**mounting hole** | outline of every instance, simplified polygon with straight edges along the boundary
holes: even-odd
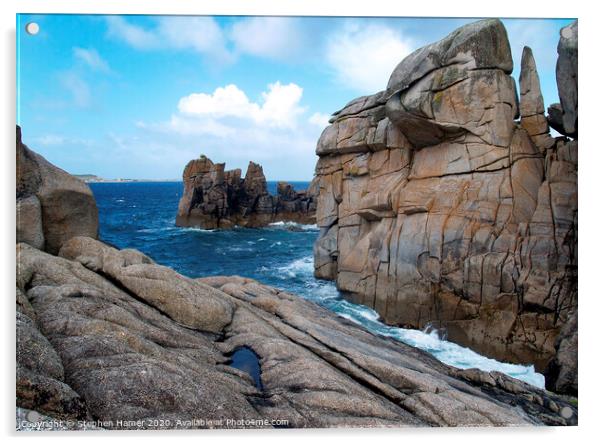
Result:
[[[26,32],[30,35],[34,35],[38,34],[39,30],[39,26],[38,24],[34,22],[29,22],[31,23],[27,23],[25,27]]]
[[[566,406],[561,409],[560,414],[563,418],[568,419],[572,417],[573,416],[573,412],[571,408]]]

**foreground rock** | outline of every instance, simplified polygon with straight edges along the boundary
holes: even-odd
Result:
[[[284,292],[240,277],[214,277],[192,280],[157,265],[135,250],[119,251],[90,238],[76,237],[64,244],[57,258],[23,243],[16,246],[20,265],[17,278],[19,313],[28,335],[18,335],[17,405],[55,419],[96,420],[102,428],[195,428],[208,426],[197,422],[211,420],[216,427],[272,427],[258,423],[259,419],[279,419],[279,426],[298,427],[365,426],[476,426],[489,425],[574,424],[577,420],[577,410],[565,400],[501,374],[450,368],[426,353],[390,339],[378,337],[316,305]],[[231,355],[241,347],[251,348],[259,358],[261,386],[246,373],[229,365]],[[182,314],[203,314],[204,309],[215,314],[214,322],[182,320]],[[151,281],[162,294],[175,297],[166,305],[147,289]],[[37,385],[22,384],[23,378],[35,373]]]
[[[308,191],[296,192],[290,184],[282,182],[278,183],[277,195],[273,196],[268,192],[266,179],[260,165],[250,162],[245,177],[242,179],[240,169],[225,171],[225,163],[215,164],[204,155],[189,162],[183,173],[184,192],[179,204],[176,222],[178,226],[195,226],[208,229],[221,228],[230,228],[235,226],[252,227],[261,227],[277,221],[289,221],[307,224],[315,223],[315,192],[312,186]]]
[[[16,196],[17,202],[17,242],[25,242],[37,248],[56,254],[63,243],[74,236],[87,236],[96,238],[98,233],[98,213],[92,192],[86,184],[46,161],[47,160],[30,150],[22,141],[21,128],[17,126],[16,152],[17,160]]]
[[[535,364],[537,371],[547,370],[549,388],[577,394],[576,323],[567,322],[577,311],[577,140],[550,137],[535,63],[530,48],[523,51],[520,79],[520,102],[512,73],[512,59],[505,29],[499,20],[489,19],[466,25],[441,41],[415,51],[395,68],[385,91],[352,101],[334,115],[317,144],[318,162],[316,168],[319,191],[316,219],[321,232],[314,248],[315,276],[333,280],[351,301],[374,307],[387,323],[418,328],[431,324],[446,331],[449,339],[504,361]],[[559,45],[561,71],[573,72],[572,55],[576,64],[576,24],[573,39]],[[562,103],[570,104],[571,86]],[[565,113],[576,112],[576,107],[567,105]]]

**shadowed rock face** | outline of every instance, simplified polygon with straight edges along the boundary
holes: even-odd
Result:
[[[507,362],[532,363],[542,372],[553,357],[567,369],[556,373],[565,381],[557,387],[551,374],[547,375],[550,388],[577,388],[565,382],[576,374],[576,356],[568,358],[569,349],[558,343],[559,333],[577,307],[577,141],[549,136],[535,63],[530,48],[524,50],[521,63],[520,100],[511,76],[512,60],[505,30],[500,20],[483,20],[460,28],[441,41],[414,52],[397,66],[385,91],[355,100],[336,113],[318,141],[316,152],[320,157],[316,169],[319,192],[316,219],[321,231],[314,248],[315,276],[333,280],[350,300],[375,308],[387,323],[419,328],[432,324],[445,330],[451,340]],[[569,331],[562,338],[573,339]]]
[[[96,238],[98,233],[98,213],[95,201],[91,191],[85,183],[53,165],[22,143],[21,128],[17,126],[16,154],[17,158],[16,198],[17,202],[17,242],[25,242],[35,247],[56,254],[63,243],[74,236],[86,236]]]
[[[181,226],[195,226],[208,229],[219,228],[230,228],[235,226],[252,227],[261,227],[277,221],[290,221],[309,224],[315,222],[315,191],[313,185],[306,191],[296,192],[290,184],[279,182],[276,196],[272,196],[267,189],[267,182],[260,165],[250,162],[245,176],[242,179],[240,169],[225,171],[225,164],[215,164],[204,155],[189,162],[183,173],[184,192],[179,204],[176,225]]]

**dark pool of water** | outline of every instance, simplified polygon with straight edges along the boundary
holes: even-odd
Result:
[[[228,365],[244,372],[250,375],[254,382],[254,384],[258,390],[263,391],[263,385],[261,379],[261,370],[259,358],[255,352],[250,347],[244,346],[236,349],[232,354]]]

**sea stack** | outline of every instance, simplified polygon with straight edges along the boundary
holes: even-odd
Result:
[[[315,224],[316,192],[313,181],[307,191],[295,191],[292,185],[285,182],[278,183],[276,196],[272,195],[268,192],[267,182],[261,166],[251,161],[243,178],[239,169],[225,171],[225,163],[214,163],[204,155],[189,162],[183,171],[184,192],[179,204],[176,225],[183,227],[199,227],[207,229],[240,227],[261,227],[277,221],[288,221],[306,224]]]
[[[384,91],[353,100],[335,114],[317,142],[318,162],[316,168],[319,191],[316,219],[321,232],[314,248],[315,276],[334,281],[348,299],[374,308],[388,324],[419,328],[432,325],[446,332],[449,339],[500,360],[530,364],[545,372],[548,389],[577,394],[577,104],[576,100],[577,22],[561,31],[557,77],[561,101],[556,115],[545,116],[534,56],[527,47],[521,60],[520,99],[512,74],[513,62],[506,31],[500,20],[490,18],[463,26],[442,40],[415,51],[396,66]],[[568,137],[551,138],[547,123]]]

